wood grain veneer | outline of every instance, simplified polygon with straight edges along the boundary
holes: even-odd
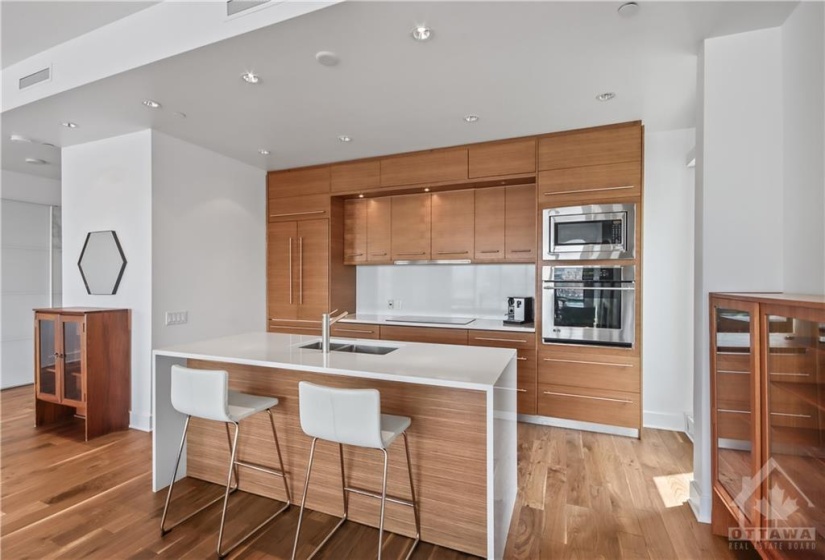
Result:
[[[367,200],[367,262],[375,264],[385,264],[392,262],[392,202],[390,198],[374,198]]]
[[[628,162],[634,162],[638,165],[642,158],[642,128],[639,122],[627,123],[627,124],[579,130],[553,134],[540,138],[538,148],[538,166],[539,170],[561,169]]]
[[[315,336],[321,336],[321,322],[320,317],[316,320],[296,320],[268,319],[267,332],[276,333]]]
[[[480,262],[496,262],[504,260],[505,242],[505,187],[491,187],[476,190],[475,198],[474,243],[474,260]]]
[[[463,329],[428,327],[414,327],[402,326],[380,325],[380,339],[387,340],[441,344],[467,345],[468,341],[468,331]]]
[[[486,553],[486,392],[463,390],[228,364],[190,360],[188,366],[196,368],[229,370],[231,390],[278,397],[279,404],[274,413],[289,484],[295,501],[300,501],[311,440],[301,432],[299,421],[298,382],[303,380],[334,387],[375,388],[381,392],[382,410],[386,413],[412,417],[409,435],[413,474],[420,506],[422,540],[477,555]],[[228,449],[224,427],[219,423],[192,419],[188,444],[187,469],[189,476],[220,484],[225,482]],[[342,515],[340,480],[336,445],[319,442],[307,503],[309,509],[335,515]],[[277,461],[271,442],[271,433],[266,415],[261,414],[243,422],[239,446],[240,459],[274,466]],[[346,447],[345,458],[348,485],[380,489],[382,455],[378,451]],[[403,448],[399,440],[390,447],[389,493],[409,497]],[[283,489],[264,474],[246,470],[240,476],[241,490],[284,500]],[[409,536],[415,534],[410,508],[388,503],[385,524],[387,530]],[[379,504],[376,500],[350,495],[350,519],[376,528]]]
[[[337,323],[332,325],[330,334],[334,337],[338,337],[362,339],[380,339],[380,329],[378,325],[357,323]]]
[[[475,191],[471,189],[430,194],[431,214],[431,259],[472,259],[474,255],[475,213]]]
[[[359,161],[334,165],[331,166],[331,193],[357,192],[380,187],[380,164],[379,160],[369,160],[365,161]]]
[[[346,264],[360,264],[367,261],[367,206],[368,200],[364,199],[351,199],[344,201],[344,249],[343,262]]]
[[[429,260],[431,256],[431,199],[428,193],[397,196],[391,197],[391,259],[408,261],[421,260]]]
[[[292,197],[306,195],[330,193],[330,166],[321,166],[274,171],[267,174],[268,198]]]
[[[542,415],[637,429],[639,428],[640,403],[640,394],[606,389],[596,389],[546,384],[539,381],[538,386],[538,413]]]
[[[330,255],[329,220],[309,220],[297,222],[298,252],[293,255],[297,277],[298,299],[297,318],[307,320],[319,320],[322,314],[329,311],[330,286],[329,279]]]
[[[543,350],[539,357],[539,382],[548,384],[597,389],[606,388],[622,391],[639,393],[641,389],[640,370],[640,357],[629,354],[621,357],[609,357],[597,355],[592,355],[578,351],[562,350],[550,354]]]
[[[540,172],[538,176],[538,200],[541,207],[565,206],[616,201],[630,197],[641,197],[641,168],[639,162],[621,163],[569,168]]]
[[[535,189],[535,185],[523,185],[505,187],[505,259],[510,262],[514,261],[535,262],[537,253],[536,246],[536,222],[537,218]]]
[[[268,219],[270,222],[275,221],[285,221],[306,220],[324,218],[328,218],[330,210],[330,197],[324,193],[320,195],[307,195],[279,198],[268,198]]]
[[[536,169],[536,138],[531,138],[469,146],[469,178],[478,178],[526,173],[534,173]]]
[[[468,148],[457,148],[455,149],[447,149],[433,150],[411,154],[387,157],[380,159],[381,187],[419,184],[431,182],[441,182],[455,180],[466,180],[468,171]]]

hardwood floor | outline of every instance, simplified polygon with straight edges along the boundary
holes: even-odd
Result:
[[[151,434],[131,430],[117,432],[84,443],[81,421],[35,430],[32,388],[24,387],[0,392],[0,480],[0,556],[6,560],[52,558],[148,559],[161,558],[213,558],[221,507],[216,505],[161,538],[158,526],[166,493],[151,492]],[[710,526],[697,523],[686,503],[688,476],[692,468],[692,447],[682,434],[645,429],[641,440],[538,426],[519,424],[519,492],[505,558],[590,558],[709,559],[735,558],[725,540],[710,535]],[[243,545],[231,556],[241,559],[289,559],[299,509],[293,506],[250,543]],[[328,559],[375,557],[377,530],[348,522],[318,557]],[[230,543],[235,535],[262,518],[278,504],[240,492],[231,498],[226,537]],[[171,519],[219,494],[221,487],[186,479],[176,487]],[[324,514],[310,513],[305,520],[299,557],[304,558],[338,520]],[[449,560],[471,557],[422,542],[412,557],[417,560]],[[403,555],[411,541],[391,534],[385,541],[384,557],[392,560]]]

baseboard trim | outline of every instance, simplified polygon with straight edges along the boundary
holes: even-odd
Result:
[[[134,411],[130,411],[130,428],[146,432],[151,432],[152,420],[151,415],[135,413]]]
[[[695,480],[690,482],[690,496],[688,502],[694,515],[699,522],[708,524],[711,523],[711,496],[704,496],[697,482]]]
[[[647,428],[651,428],[672,431],[685,432],[685,418],[684,413],[670,413],[651,411],[643,411],[643,426]]]
[[[562,428],[602,433],[637,438],[639,437],[639,430],[635,429],[574,420],[551,417],[519,414],[517,417],[517,421]]]

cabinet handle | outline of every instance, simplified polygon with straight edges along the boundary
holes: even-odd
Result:
[[[517,357],[517,360],[521,361],[525,361],[528,359],[525,357]]]
[[[548,391],[544,391],[543,394],[548,395],[571,397],[585,399],[613,402],[629,404],[633,404],[633,401],[624,399],[619,399],[603,397],[599,397],[564,393],[554,392]]]
[[[416,256],[425,255],[425,252],[405,252],[401,253],[398,253],[399,256]]]
[[[374,332],[373,330],[351,329],[343,328],[339,327],[335,329],[338,332],[345,332],[358,333],[373,334]]]
[[[355,254],[349,254],[345,256],[349,258],[353,257],[357,257],[365,255],[362,253],[357,253]]]
[[[750,375],[750,371],[744,371],[724,370],[718,370],[717,373],[729,374]]]
[[[517,392],[524,393],[528,392],[527,391],[527,389],[521,388],[516,388]]]
[[[292,258],[292,238],[290,236],[288,246],[288,258],[289,288],[289,304],[292,305],[293,303],[293,281]]]
[[[439,251],[436,253],[440,255],[451,254],[468,254],[468,251],[464,250],[466,251]],[[419,253],[422,254],[424,253]]]
[[[777,412],[771,412],[770,414],[771,416],[788,417],[806,419],[810,419],[812,415],[806,414],[783,413]]]
[[[303,330],[308,330],[317,331],[321,328],[319,327],[308,327],[296,326],[288,325],[280,328],[290,329]]]
[[[717,409],[717,412],[727,413],[746,414],[751,414],[751,412],[746,410],[746,411],[741,410],[729,409]]]
[[[777,372],[770,372],[770,375],[775,376],[801,377],[810,377],[811,373],[793,373],[787,372],[789,373]]]
[[[327,212],[324,210],[320,210],[316,211],[309,211],[286,213],[274,214],[270,214],[269,218],[284,217],[296,216],[307,215],[324,214]]]
[[[387,254],[386,252],[378,253],[376,252],[370,253],[371,256],[386,256]]]
[[[547,358],[543,358],[543,361],[547,362],[570,363],[578,364],[595,365],[602,365],[618,367],[624,367],[626,368],[633,367],[633,364],[612,363],[604,362],[585,361],[575,360],[555,359]]]
[[[608,187],[585,189],[567,190],[563,191],[549,192],[544,192],[543,195],[548,196],[577,193],[588,192],[608,191],[619,190],[632,189],[636,186],[632,185],[628,185],[626,186],[620,186]]]
[[[514,253],[531,253],[534,251],[531,249],[519,249],[517,250],[512,250],[509,252]]]
[[[500,250],[484,250],[479,252],[482,254],[491,254],[500,253]]]
[[[502,342],[528,343],[527,341],[522,339],[508,339],[504,338],[484,337],[475,337],[475,340]]]
[[[317,324],[319,329],[321,326],[321,321],[311,320],[293,319],[289,319],[269,318],[269,322],[290,322],[288,323],[299,322]]]
[[[302,305],[303,303],[303,238],[299,236],[299,304]]]

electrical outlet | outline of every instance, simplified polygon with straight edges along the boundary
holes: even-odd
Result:
[[[395,308],[395,301],[391,299],[387,300],[387,309],[392,310],[396,309]]]
[[[174,312],[165,312],[165,323],[167,326],[187,324],[188,320],[188,311],[176,311]]]
[[[402,308],[402,300],[396,300],[398,299],[394,300],[394,309],[397,310],[401,310]]]

